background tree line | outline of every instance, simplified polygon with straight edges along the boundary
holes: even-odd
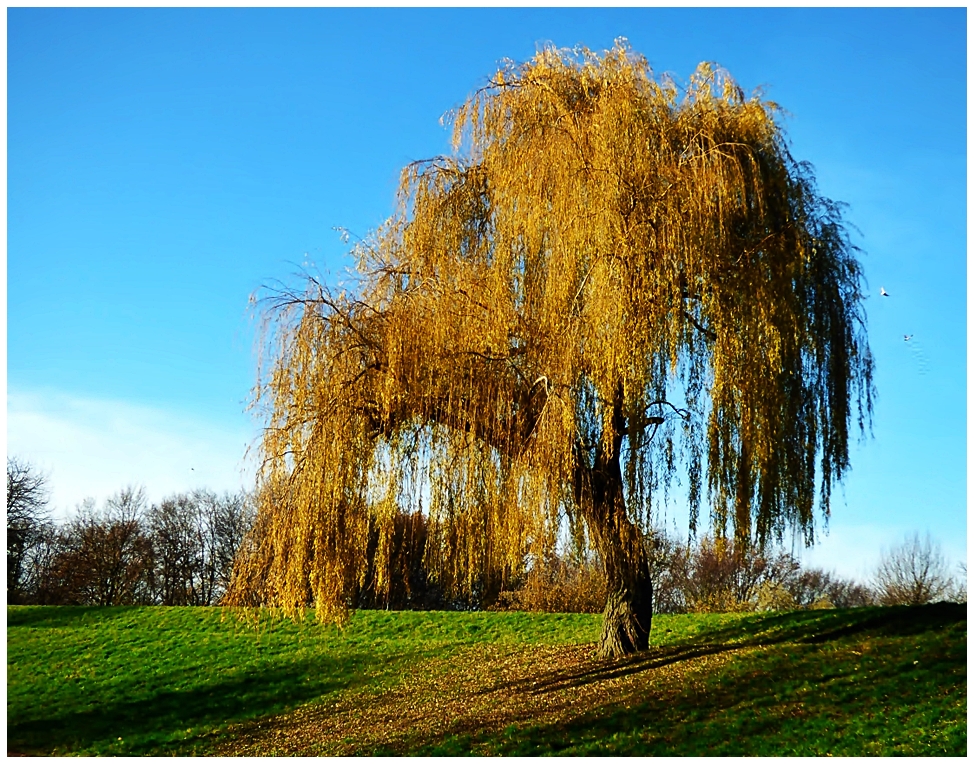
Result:
[[[943,600],[966,602],[966,565],[953,570],[935,540],[914,533],[902,543],[884,552],[868,583],[861,583],[821,569],[804,567],[798,558],[780,546],[736,548],[734,542],[705,535],[687,542],[656,528],[646,542],[652,581],[655,613],[690,613],[859,607],[873,605],[918,605]],[[572,546],[551,553],[542,560],[527,560],[521,569],[483,578],[472,594],[464,598],[433,581],[422,563],[428,519],[421,514],[403,514],[396,519],[391,552],[391,576],[388,593],[375,590],[371,559],[369,572],[354,604],[360,607],[433,609],[447,607],[554,612],[602,612],[607,595],[606,580],[601,563],[594,554]]]
[[[8,604],[147,605],[217,605],[230,584],[234,561],[250,533],[251,547],[256,544],[254,497],[244,493],[217,494],[206,489],[172,496],[150,505],[141,489],[125,488],[99,506],[89,498],[61,523],[50,519],[47,479],[24,461],[7,459],[7,502]],[[936,542],[917,533],[884,554],[868,585],[805,566],[784,548],[739,548],[731,541],[706,536],[687,542],[656,528],[646,542],[654,590],[655,613],[718,612],[918,604],[942,600],[966,601],[966,567],[953,572]],[[606,596],[606,580],[596,555],[572,544],[537,561],[526,557],[521,568],[484,575],[470,592],[432,576],[424,559],[430,529],[428,518],[420,513],[396,515],[388,553],[390,574],[384,586],[379,584],[377,561],[380,533],[372,531],[366,553],[369,562],[349,604],[352,608],[427,609],[508,609],[559,612],[602,612]]]
[[[124,488],[99,506],[92,498],[83,502],[63,522],[50,519],[46,479],[29,465],[16,459],[7,459],[7,516],[8,604],[145,605],[216,605],[228,586],[236,553],[253,522],[253,508],[249,495],[242,493],[219,495],[206,489],[172,496],[155,505],[147,502],[143,489]]]

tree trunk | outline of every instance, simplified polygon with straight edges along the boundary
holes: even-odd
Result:
[[[610,587],[603,622],[603,629],[597,652],[599,658],[615,658],[648,649],[652,615],[651,584],[647,577],[644,591],[620,585]]]
[[[639,531],[627,517],[622,492],[621,473],[606,486],[605,502],[593,506],[593,522],[589,523],[598,550],[604,561],[608,593],[598,654],[602,658],[614,658],[648,649],[652,618],[652,585],[647,555]],[[595,483],[599,482],[597,472]]]
[[[600,445],[596,450],[594,468],[577,467],[576,494],[597,549],[604,562],[608,593],[598,654],[600,658],[614,658],[648,649],[652,618],[652,585],[648,558],[640,530],[627,518],[620,459],[621,435],[616,440],[611,455]]]

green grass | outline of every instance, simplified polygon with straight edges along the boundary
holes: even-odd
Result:
[[[593,640],[597,634],[597,618],[583,615],[532,616],[527,614],[360,611],[345,629],[283,619],[263,622],[258,628],[211,608],[154,608],[7,607],[8,747],[22,752],[99,755],[181,753],[199,752],[208,735],[230,723],[269,715],[365,686],[376,687],[393,682],[429,653],[444,655],[476,643],[553,644]]]
[[[314,736],[332,707],[386,704],[395,725],[397,697],[438,709],[442,699],[415,678],[472,676],[500,703],[584,696],[585,705],[557,714],[534,711],[498,715],[492,724],[474,717],[438,733],[406,730],[394,744],[377,742],[375,725],[329,747],[310,741],[300,752],[539,755],[966,755],[966,607],[943,604],[923,607],[661,617],[654,619],[653,650],[615,663],[598,662],[570,646],[594,642],[600,626],[599,616],[508,613],[358,612],[345,629],[287,620],[264,621],[259,629],[209,608],[116,608],[8,607],[8,750],[22,753],[102,755],[206,754],[286,720],[296,711],[318,714],[316,725],[304,725]],[[488,654],[512,667],[509,681],[493,676]],[[556,659],[562,650],[577,657],[561,666]],[[542,652],[548,656],[545,670],[531,663]],[[418,695],[401,693],[408,682]]]

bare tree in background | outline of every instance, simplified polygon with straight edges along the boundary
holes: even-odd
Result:
[[[7,527],[7,561],[8,565],[7,594],[8,604],[17,604],[23,600],[25,564],[31,549],[37,544],[44,524],[48,517],[49,488],[47,478],[29,463],[16,458],[7,458],[7,488],[6,505]]]
[[[66,551],[66,538],[62,527],[54,521],[48,520],[38,526],[35,541],[24,559],[21,587],[21,604],[44,605],[62,604],[63,600],[59,577],[61,572],[60,555]]]
[[[674,573],[680,582],[687,612],[727,612],[753,610],[759,589],[765,580],[770,560],[754,547],[735,544],[732,540],[704,535],[696,545],[689,547],[680,555],[674,558]]]
[[[791,601],[788,607],[799,609],[864,607],[875,603],[874,593],[867,586],[820,569],[802,569],[796,561],[793,570],[780,581],[781,591],[787,594]],[[786,599],[782,598],[777,605]]]
[[[684,613],[687,609],[685,592],[683,586],[683,579],[685,556],[685,545],[676,538],[670,535],[664,529],[653,527],[647,532],[645,541],[654,595],[654,613]]]
[[[153,549],[145,527],[146,500],[144,490],[129,487],[110,497],[99,510],[93,499],[86,500],[78,509],[76,516],[64,526],[59,543],[60,549],[49,572],[49,583],[61,604],[119,605],[128,604],[150,604],[153,600]]]
[[[173,606],[208,604],[207,593],[203,591],[205,574],[203,570],[206,558],[205,531],[198,504],[189,494],[179,494],[164,499],[160,504],[152,506],[147,515],[147,527],[154,553],[155,595],[159,604]]]
[[[245,492],[225,493],[219,497],[211,492],[203,492],[203,500],[208,507],[212,550],[211,555],[213,575],[213,600],[211,604],[216,604],[230,586],[235,557],[242,545],[246,535],[253,527],[256,515],[256,505],[253,497]]]
[[[152,507],[148,515],[148,528],[155,554],[156,592],[159,603],[165,605],[215,605],[229,585],[234,557],[253,521],[254,511],[248,497],[242,493],[220,495],[208,490],[197,490],[190,494],[177,494]]]
[[[834,579],[828,591],[828,597],[833,606],[837,608],[865,607],[876,604],[876,596],[870,587],[855,581],[843,579]]]
[[[883,554],[875,575],[875,585],[880,605],[918,605],[933,602],[949,596],[956,587],[947,562],[938,543],[934,542],[928,533],[922,540],[917,532],[906,538],[904,543]]]
[[[957,602],[966,604],[967,600],[967,577],[966,562],[962,562],[958,564],[959,575],[956,582],[955,590],[951,599]]]

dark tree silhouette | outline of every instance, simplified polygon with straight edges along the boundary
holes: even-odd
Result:
[[[17,458],[7,458],[7,471],[6,517],[7,521],[7,604],[17,604],[22,601],[25,570],[25,564],[30,550],[40,539],[48,514],[49,491],[47,478],[29,463]]]

